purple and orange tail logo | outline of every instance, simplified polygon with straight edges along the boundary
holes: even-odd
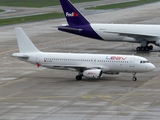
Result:
[[[66,17],[78,17],[78,13],[74,12],[71,13],[67,12],[66,13]]]

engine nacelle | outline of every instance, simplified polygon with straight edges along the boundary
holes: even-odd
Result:
[[[160,46],[160,40],[157,40],[155,43],[156,46]]]
[[[83,76],[89,78],[101,78],[102,76],[102,70],[98,69],[90,69],[92,70],[87,70],[83,71]]]

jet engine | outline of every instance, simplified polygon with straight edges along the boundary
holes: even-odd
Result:
[[[155,43],[155,45],[160,46],[160,40],[157,40]]]
[[[90,69],[92,70],[87,70],[83,71],[83,76],[89,78],[101,78],[102,76],[102,70],[98,69]]]

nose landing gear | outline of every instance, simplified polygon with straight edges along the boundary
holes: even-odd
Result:
[[[133,78],[132,79],[133,81],[137,81],[136,73],[133,73]]]

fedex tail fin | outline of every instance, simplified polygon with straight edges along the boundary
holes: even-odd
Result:
[[[69,0],[60,0],[61,5],[63,9],[65,15],[68,23],[70,27],[71,26],[84,25],[89,24],[89,23],[86,19],[74,6]]]
[[[34,45],[28,37],[24,32],[22,28],[18,27],[16,28],[15,28],[17,39],[19,49],[20,53],[24,53],[35,52],[40,52]]]

